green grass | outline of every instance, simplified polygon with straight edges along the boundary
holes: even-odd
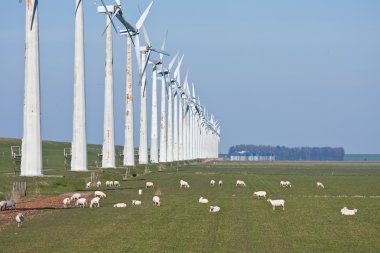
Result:
[[[378,237],[380,233],[380,198],[373,198],[369,196],[380,196],[380,163],[328,162],[314,163],[298,162],[252,163],[226,163],[212,165],[198,164],[174,166],[166,172],[157,172],[157,166],[148,166],[152,173],[123,181],[120,189],[103,189],[108,197],[101,202],[101,208],[91,209],[72,208],[68,209],[42,210],[35,218],[27,220],[22,228],[18,229],[14,223],[0,233],[0,245],[8,252],[189,252],[380,252],[380,241]],[[85,179],[89,177],[91,171],[98,171],[103,182],[108,179],[119,180],[126,169],[101,170],[93,168],[88,172],[77,173],[65,171],[58,155],[53,159],[53,154],[62,148],[58,147],[49,158],[49,162],[56,165],[51,167],[48,174],[64,176],[60,178],[45,177],[35,178],[22,178],[9,174],[8,168],[0,167],[0,180],[2,189],[7,190],[2,184],[9,184],[13,181],[26,181],[32,185],[40,183],[41,195],[53,195],[73,191],[83,191]],[[272,207],[264,200],[258,200],[252,197],[252,193],[257,190],[266,190],[271,198],[283,198],[286,202],[286,210],[272,211]],[[201,196],[208,198],[211,205],[218,205],[223,209],[217,214],[208,213],[209,205],[199,204],[197,199]],[[339,211],[344,206],[359,209],[357,216],[342,216]],[[162,207],[154,207],[151,199],[158,187],[161,192]],[[144,187],[146,180],[155,182],[155,189],[143,190],[143,196],[137,196],[137,190]],[[222,188],[209,186],[210,179],[223,180],[224,184]],[[292,182],[292,188],[286,189],[279,187],[279,180],[288,180]],[[184,179],[190,183],[191,189],[179,189],[179,179]],[[243,179],[247,184],[247,188],[238,188],[234,186],[236,179]],[[125,209],[116,209],[111,206],[118,202],[126,202],[129,206]],[[139,199],[143,201],[143,205],[139,207],[131,207],[131,199]],[[326,189],[317,189],[315,185],[316,181],[324,182]],[[144,168],[138,167],[136,171],[141,172]],[[366,197],[355,197],[361,195]]]

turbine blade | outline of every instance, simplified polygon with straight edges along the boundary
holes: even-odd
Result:
[[[169,73],[171,69],[174,64],[176,59],[177,59],[178,55],[178,51],[175,56],[173,58],[169,64],[169,69],[168,67]]]
[[[143,30],[144,38],[146,42],[149,46],[151,45],[149,37],[147,32],[145,26],[143,26]]]
[[[139,30],[140,30],[144,23],[147,16],[148,15],[153,4],[153,1],[152,1],[145,10],[139,19],[136,24],[136,29]]]
[[[110,22],[114,28],[116,32],[118,32],[114,24],[112,18],[113,20],[113,18],[109,12],[108,11],[107,7],[104,2],[105,1],[101,0],[103,6],[104,6],[106,13],[110,20]],[[103,33],[104,34],[109,25],[108,23],[106,27],[106,28]],[[116,13],[118,12],[117,10]]]
[[[164,51],[165,50],[165,46],[168,34],[168,30],[166,30],[166,33],[164,38],[163,43],[161,47],[161,51]],[[163,59],[163,55],[161,52],[160,57],[161,62]]]
[[[179,73],[180,69],[184,56],[185,55],[183,55],[180,60],[174,73],[174,79],[176,79]]]
[[[151,50],[160,54],[167,55],[165,56],[170,56],[170,54],[164,51],[158,50],[154,48],[151,49]]]

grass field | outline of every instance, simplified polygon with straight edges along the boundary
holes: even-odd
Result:
[[[5,166],[8,162],[3,159],[0,164],[0,190],[6,195],[11,183],[15,181],[27,181],[30,186],[29,197],[36,197],[36,184],[40,191],[39,196],[59,195],[63,193],[77,191],[85,193],[84,183],[92,170],[100,173],[102,182],[109,179],[121,180],[121,189],[101,189],[108,195],[99,208],[41,209],[32,219],[28,219],[22,228],[17,228],[15,222],[0,232],[0,246],[8,252],[222,252],[380,252],[380,163],[348,162],[320,162],[231,163],[227,162],[212,164],[197,163],[176,165],[167,165],[165,172],[158,172],[157,167],[149,166],[151,173],[122,181],[123,168],[107,170],[93,168],[88,172],[76,173],[64,170],[63,163],[57,152],[62,153],[62,143],[47,143],[44,147],[51,151],[47,157],[49,163],[45,171],[47,175],[59,175],[63,177],[21,178],[12,174],[12,170]],[[286,200],[286,210],[272,211],[272,207],[264,200],[257,200],[251,194],[258,190],[266,190],[272,199],[281,198]],[[209,205],[197,203],[200,196],[208,198],[211,205],[219,205],[222,210],[217,214],[208,213]],[[359,209],[357,216],[342,216],[339,211],[344,206]],[[147,180],[155,182],[155,189],[143,190],[143,196],[137,196],[138,189],[143,188]],[[162,207],[153,207],[152,196],[160,192]],[[223,180],[224,184],[222,188],[209,186],[210,179]],[[184,179],[190,183],[191,189],[179,189],[179,179]],[[290,180],[293,188],[285,189],[279,186],[279,180]],[[247,184],[247,188],[235,188],[236,179],[243,179]],[[118,202],[126,202],[129,206],[125,209],[116,209],[111,206]],[[131,199],[143,200],[143,205],[138,207],[131,206]],[[317,189],[315,185],[316,181],[324,182],[326,189]],[[142,172],[144,168],[137,168],[136,172]]]

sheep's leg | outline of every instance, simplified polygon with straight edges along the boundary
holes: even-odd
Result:
[[[283,210],[285,210],[285,206],[283,204]]]
[[[275,206],[273,206],[273,212],[275,210]]]

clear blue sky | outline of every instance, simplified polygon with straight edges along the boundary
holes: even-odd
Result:
[[[202,101],[221,123],[222,128],[221,151],[225,153],[232,144],[258,144],[294,146],[323,146],[344,147],[347,153],[380,153],[380,0],[338,0],[300,1],[290,0],[186,1],[156,0],[146,24],[153,44],[160,45],[166,29],[170,30],[166,49],[173,54],[179,50],[185,54],[183,71],[190,68],[190,78],[196,85],[196,91]],[[75,0],[50,0],[39,2],[42,120],[42,135],[45,140],[71,141],[72,125],[73,58],[74,14]],[[3,1],[0,28],[0,136],[22,138],[22,133],[25,3],[19,4],[15,1]],[[97,13],[93,0],[85,0],[85,10],[87,129],[88,143],[101,143],[103,134],[103,103],[105,39],[102,35],[106,16]],[[122,145],[124,140],[125,38],[114,35],[114,70],[116,143]],[[150,1],[128,0],[125,12],[129,21],[136,22],[138,18],[138,4],[144,9]],[[136,103],[134,116],[138,116],[139,107]],[[137,103],[138,88],[135,84],[135,100]],[[134,129],[139,130],[137,122]]]

